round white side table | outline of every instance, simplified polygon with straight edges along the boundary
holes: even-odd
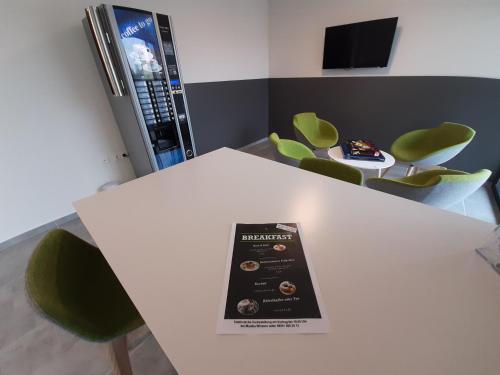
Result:
[[[385,158],[385,161],[372,161],[364,160],[344,159],[342,148],[340,146],[336,146],[328,150],[328,154],[330,158],[338,162],[355,167],[360,169],[367,170],[377,170],[378,177],[382,177],[382,170],[392,167],[395,163],[395,160],[393,156],[386,152],[381,150],[381,152]]]

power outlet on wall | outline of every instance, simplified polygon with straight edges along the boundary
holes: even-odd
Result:
[[[123,152],[119,153],[113,155],[115,161],[117,161],[128,157],[128,154],[126,152]]]
[[[116,162],[123,159],[128,158],[128,154],[125,152],[120,152],[116,153],[108,153],[104,155],[102,160],[104,164],[108,164],[112,162]]]

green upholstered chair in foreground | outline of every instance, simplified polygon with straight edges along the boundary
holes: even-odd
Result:
[[[363,175],[361,171],[353,167],[331,160],[316,158],[303,158],[299,165],[300,168],[306,170],[336,179],[352,183],[357,185],[361,185],[363,181]]]
[[[471,141],[475,135],[475,131],[471,128],[467,126],[455,123],[445,122],[436,128],[415,130],[405,134],[396,139],[391,147],[391,153],[397,161],[409,164],[408,175],[414,167],[420,167],[437,166],[450,160],[464,149]]]
[[[336,128],[330,123],[328,121],[317,118],[316,114],[311,112],[303,113],[296,114],[293,118],[293,123],[297,139],[312,149],[328,149],[332,147],[337,143],[339,136]]]
[[[315,157],[314,153],[306,146],[297,141],[286,139],[280,139],[277,133],[273,133],[268,137],[275,147],[273,149],[276,160],[285,164],[293,166],[298,166],[300,162],[304,157],[308,157],[313,158]]]
[[[143,320],[101,253],[99,249],[64,230],[57,229],[49,232],[39,243],[30,259],[26,273],[26,287],[28,296],[42,315],[61,327],[84,339],[101,342],[112,341],[111,346],[117,369],[119,374],[132,374],[127,346],[126,334],[144,324]]]
[[[396,179],[371,178],[366,180],[366,185],[370,188],[405,198],[442,208],[447,208],[462,201],[483,185],[491,175],[491,171],[484,169],[471,174],[465,172],[453,170],[430,170],[410,176]]]

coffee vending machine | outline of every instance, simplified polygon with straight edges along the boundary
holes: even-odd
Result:
[[[120,6],[103,4],[86,8],[83,22],[104,86],[134,170],[138,177],[160,170],[195,157],[196,153],[182,78],[175,43],[171,18],[166,15]]]

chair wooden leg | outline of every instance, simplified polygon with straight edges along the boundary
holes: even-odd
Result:
[[[132,375],[132,371],[128,349],[127,340],[126,334],[114,340],[110,344],[110,351],[113,363],[113,375]]]

